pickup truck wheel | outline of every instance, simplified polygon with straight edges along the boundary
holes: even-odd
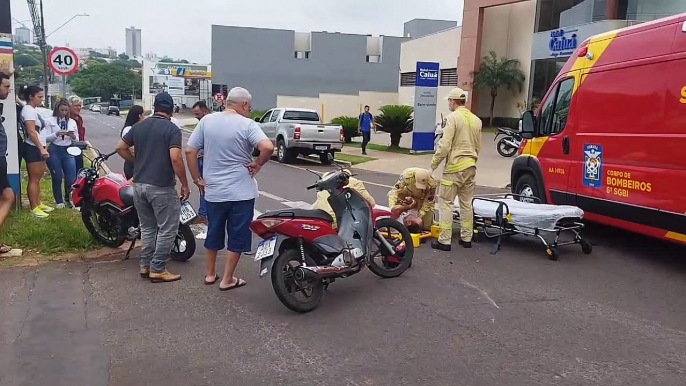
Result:
[[[330,165],[333,163],[334,159],[334,153],[327,152],[327,153],[320,154],[320,160],[323,165]]]
[[[285,143],[282,139],[278,141],[277,146],[277,158],[278,162],[283,163],[291,163],[294,159],[295,157],[293,156],[294,152],[285,146]]]

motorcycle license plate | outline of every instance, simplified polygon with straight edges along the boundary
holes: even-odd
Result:
[[[191,204],[187,201],[183,202],[182,201],[180,217],[180,221],[182,224],[186,224],[193,220],[197,217],[197,214]]]
[[[271,237],[273,238],[266,239],[262,241],[258,244],[258,247],[254,257],[254,261],[259,261],[266,258],[273,256],[274,254],[276,242],[276,237]]]

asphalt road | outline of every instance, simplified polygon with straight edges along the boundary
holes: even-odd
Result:
[[[595,248],[592,256],[583,255],[577,246],[561,249],[561,260],[550,262],[537,242],[519,238],[504,241],[502,252],[490,256],[490,243],[483,243],[468,251],[457,247],[450,253],[438,253],[425,246],[417,250],[414,266],[399,279],[381,280],[368,271],[331,285],[320,308],[307,315],[295,315],[278,302],[267,279],[257,279],[257,265],[246,257],[239,264],[238,275],[250,282],[247,287],[225,293],[203,284],[204,260],[202,247],[187,264],[171,264],[170,269],[185,276],[181,282],[153,285],[137,277],[137,261],[83,264],[54,264],[0,272],[0,386],[31,385],[447,385],[642,385],[686,385],[686,249],[619,231],[592,225],[586,231]],[[256,210],[263,211],[313,202],[314,194],[303,189],[314,178],[304,167],[324,168],[304,161],[292,167],[269,162],[257,176],[261,193]],[[116,145],[121,119],[86,113],[89,140],[98,147],[109,150]],[[397,176],[361,173],[360,177],[380,204]],[[111,160],[111,168],[121,167],[122,160]]]

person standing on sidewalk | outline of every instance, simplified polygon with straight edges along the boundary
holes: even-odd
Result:
[[[181,147],[182,136],[181,131],[170,119],[174,106],[172,97],[167,92],[155,95],[154,107],[156,111],[154,115],[135,124],[117,145],[117,152],[123,158],[134,163],[134,202],[140,221],[142,244],[140,263],[140,276],[154,283],[180,280],[181,276],[169,272],[166,267],[178,232],[181,201],[187,200],[190,194]],[[181,182],[181,200],[175,189],[175,174]],[[130,149],[133,145],[136,150],[135,157]]]
[[[145,114],[143,106],[138,105],[133,105],[129,111],[126,117],[125,121],[124,126],[120,134],[121,139],[130,131],[131,127],[145,118]],[[134,163],[125,159],[123,169],[124,175],[127,180],[131,180],[133,178],[134,170]],[[135,151],[133,147],[129,149],[135,156]]]
[[[358,129],[361,133],[363,138],[362,141],[362,154],[366,156],[366,148],[369,143],[371,139],[371,131],[374,124],[374,116],[369,112],[370,108],[367,104],[364,108],[364,112],[359,116],[358,123]]]
[[[28,182],[27,189],[31,212],[34,217],[41,218],[46,218],[53,208],[42,203],[40,195],[40,182],[44,175],[46,168],[46,160],[50,157],[49,153],[45,147],[46,143],[45,138],[41,133],[45,126],[44,118],[38,113],[37,108],[43,104],[43,89],[37,86],[29,86],[22,89],[21,93],[26,104],[22,109],[21,114],[21,120],[22,126],[26,133],[26,146],[24,152],[24,158],[27,166],[28,176]]]
[[[71,108],[70,114],[70,118],[74,120],[77,126],[78,140],[81,141],[86,141],[86,135],[82,117],[81,117],[80,113],[82,109],[83,102],[81,98],[75,95],[68,97]],[[75,165],[77,174],[84,167],[83,154],[75,157]]]
[[[201,100],[195,103],[192,108],[194,114],[196,118],[199,121],[205,116],[212,113],[205,102]],[[198,223],[207,224],[207,215],[206,202],[203,193],[201,193],[199,198]],[[200,178],[204,177],[203,176],[203,158],[204,154],[202,149],[199,150],[197,158]]]
[[[76,169],[74,157],[67,152],[67,148],[71,146],[73,141],[78,141],[76,122],[70,118],[70,106],[66,99],[61,99],[57,102],[53,112],[53,116],[46,120],[46,126],[45,130],[46,138],[46,142],[51,143],[48,147],[48,151],[50,155],[46,162],[51,175],[53,195],[56,203],[56,208],[61,209],[71,206],[69,194],[72,186],[76,178]]]
[[[451,113],[447,118],[447,124],[431,164],[432,172],[438,168],[439,164],[445,160],[445,164],[439,190],[439,218],[440,236],[437,241],[432,242],[432,248],[444,251],[450,251],[451,247],[454,201],[456,196],[459,197],[461,228],[459,244],[466,248],[471,248],[471,242],[473,234],[473,212],[472,201],[475,189],[476,165],[481,147],[481,135],[482,123],[480,119],[465,107],[467,97],[465,91],[460,88],[453,88],[447,98]]]
[[[242,253],[251,252],[252,236],[249,226],[253,218],[255,201],[258,196],[258,189],[254,178],[264,164],[268,162],[274,151],[274,146],[256,122],[250,119],[252,96],[245,88],[235,87],[228,92],[225,112],[207,115],[199,122],[187,143],[186,150],[186,158],[191,175],[201,194],[205,194],[208,219],[208,233],[204,245],[207,252],[205,284],[212,285],[220,280],[216,270],[217,253],[226,247],[227,251],[224,274],[219,285],[220,291],[227,291],[244,286],[247,282],[234,276],[235,269]],[[204,178],[200,176],[197,157],[200,150],[204,150]],[[253,160],[252,154],[256,148],[260,153],[257,159]]]
[[[5,105],[4,103],[9,95],[10,91],[10,79],[11,73],[6,73],[0,70],[0,101],[3,102],[0,106],[0,229],[1,229],[10,212],[12,206],[15,200],[15,196],[8,180],[7,171],[8,166],[7,161],[8,140],[4,125],[3,110]],[[0,244],[0,260],[6,254],[11,251],[11,247],[4,244]]]

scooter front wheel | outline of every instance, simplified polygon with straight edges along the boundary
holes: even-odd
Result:
[[[375,274],[383,278],[393,278],[402,275],[411,265],[414,253],[414,246],[410,232],[403,224],[396,220],[391,218],[382,218],[376,222],[375,227],[378,232],[394,250],[395,256],[389,253],[383,245],[378,245],[378,250],[371,252],[368,261],[368,268]],[[374,240],[375,246],[380,240]]]
[[[309,279],[296,273],[298,267],[302,264],[299,250],[293,249],[285,251],[278,256],[274,262],[271,272],[271,279],[273,288],[277,297],[282,303],[285,306],[291,310],[300,313],[307,313],[317,308],[323,296],[324,290],[323,284],[321,280]],[[305,255],[305,260],[308,265],[315,266],[316,264],[311,258]]]

